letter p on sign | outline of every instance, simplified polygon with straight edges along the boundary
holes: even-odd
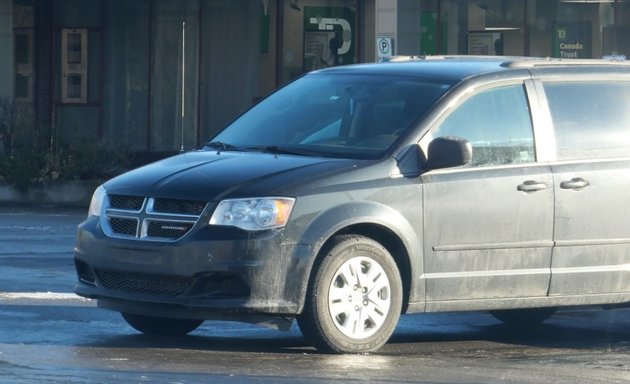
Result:
[[[384,61],[392,57],[392,39],[389,37],[377,37],[376,41],[376,45],[377,58],[379,62]]]

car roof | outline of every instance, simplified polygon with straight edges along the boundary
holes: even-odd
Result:
[[[349,65],[327,68],[312,73],[373,74],[380,75],[402,75],[415,76],[443,82],[456,83],[472,76],[484,74],[511,71],[527,72],[544,68],[554,68],[562,70],[594,68],[623,68],[623,70],[630,70],[630,62],[615,60],[589,59],[565,59],[526,57],[498,56],[401,56],[393,58],[386,62]]]

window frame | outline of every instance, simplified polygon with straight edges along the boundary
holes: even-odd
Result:
[[[61,33],[61,102],[65,104],[87,104],[88,98],[88,91],[87,87],[88,81],[88,28],[62,28]],[[80,42],[79,61],[70,62],[71,55],[69,53],[70,46],[69,37],[73,35],[79,35]],[[76,76],[80,79],[79,92],[78,97],[71,93],[72,89],[69,87],[68,80],[70,76]]]
[[[14,76],[16,77],[14,91],[15,100],[19,102],[29,102],[33,101],[34,70],[33,72],[34,62],[34,33],[33,28],[14,28],[14,38],[15,44],[14,48],[15,52],[15,63]],[[28,45],[26,48],[26,60],[23,62],[18,62],[17,47],[18,36],[24,36]],[[19,75],[27,80],[27,95],[18,95],[17,78]]]
[[[544,111],[541,111],[541,102],[536,88],[530,76],[521,76],[488,81],[488,79],[483,76],[471,81],[463,83],[459,86],[454,88],[450,95],[444,101],[446,104],[438,116],[432,120],[429,128],[423,135],[418,144],[426,156],[429,143],[435,138],[443,135],[434,137],[433,132],[440,127],[443,122],[465,103],[480,93],[511,86],[518,86],[522,87],[529,112],[529,116],[533,149],[533,161],[498,164],[465,165],[463,169],[471,169],[503,167],[525,166],[538,163],[548,159],[548,149],[540,148],[538,144],[541,135],[546,136],[540,126],[540,122],[544,120]]]

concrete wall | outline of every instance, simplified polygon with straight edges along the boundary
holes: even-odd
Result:
[[[398,0],[397,22],[398,26],[397,36],[398,38],[396,51],[398,55],[416,55],[420,54],[420,36],[421,32],[420,17],[421,8],[418,0]]]
[[[13,25],[12,0],[0,0],[0,98],[12,97],[14,93],[13,91],[14,71],[13,67],[14,63],[13,54],[14,56],[13,41]]]
[[[361,30],[363,31],[363,35],[361,39],[362,43],[362,56],[358,61],[365,62],[372,62],[376,61],[376,17],[375,6],[376,0],[364,0],[362,5],[363,13]]]
[[[393,50],[392,51],[394,55],[398,54],[397,48],[398,28],[397,20],[398,6],[398,0],[376,0],[375,22],[376,26],[376,37],[391,37],[392,39]]]

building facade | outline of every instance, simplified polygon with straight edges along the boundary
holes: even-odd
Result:
[[[170,153],[197,147],[241,112],[282,84],[308,71],[328,66],[385,60],[391,55],[471,54],[478,55],[516,55],[569,58],[595,58],[630,55],[630,1],[620,0],[222,0],[0,0],[0,99],[10,100],[18,114],[16,129],[30,129],[46,143],[79,143],[90,140],[137,153]]]

